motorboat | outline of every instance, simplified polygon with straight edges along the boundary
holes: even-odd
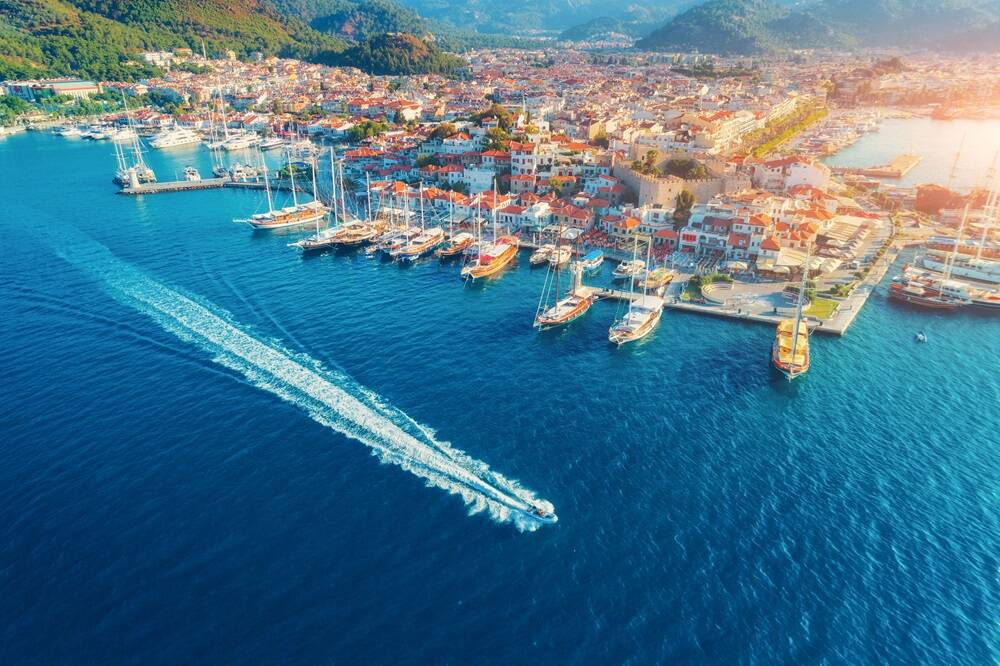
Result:
[[[642,260],[635,259],[628,261],[623,261],[614,270],[612,275],[615,280],[625,280],[633,278],[645,270],[646,262]]]

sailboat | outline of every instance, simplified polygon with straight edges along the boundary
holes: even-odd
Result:
[[[266,192],[268,207],[268,212],[255,214],[248,218],[233,220],[237,222],[248,224],[256,230],[269,230],[292,227],[316,222],[321,219],[327,214],[327,210],[317,198],[305,203],[298,203],[297,192],[294,176],[295,168],[289,167],[293,205],[279,209],[274,209],[273,198],[269,184],[268,170],[261,154],[261,161],[264,174]],[[315,163],[313,169],[315,185]]]
[[[935,280],[916,280],[905,274],[894,278],[888,293],[890,298],[924,308],[944,310],[953,310],[972,303],[968,298],[957,295],[954,290],[949,293],[946,287],[951,281],[951,275],[954,261],[958,253],[958,248],[961,242],[969,211],[969,204],[965,205],[955,246],[949,256],[944,260],[940,277]]]
[[[559,262],[551,263],[536,311],[534,326],[540,330],[545,330],[570,323],[587,312],[595,299],[592,290],[582,285],[583,266],[575,261],[571,267],[572,285],[568,292],[560,299],[560,282],[563,263]],[[556,251],[561,251],[562,229],[561,227],[559,241]],[[549,305],[549,294],[553,292],[553,302]]]
[[[628,309],[624,316],[613,323],[609,330],[609,341],[618,345],[642,339],[655,329],[661,318],[664,300],[657,296],[648,294],[645,287],[640,297],[633,296],[634,280],[629,280],[629,302]],[[640,264],[645,267],[646,263],[637,260],[638,236],[636,236],[631,265],[636,266]],[[647,261],[651,246],[651,241],[647,246]]]
[[[793,319],[783,319],[778,323],[772,345],[772,365],[790,381],[803,374],[809,370],[810,364],[809,331],[808,327],[802,320],[803,309],[811,255],[811,244],[808,248],[799,290],[796,314]]]
[[[131,137],[129,141],[132,154],[132,164],[129,164],[126,154],[126,147],[119,142],[114,142],[114,147],[117,167],[113,182],[124,187],[133,187],[143,184],[156,182],[157,178],[153,170],[145,164],[142,155],[142,145],[134,125],[124,92],[121,92],[127,122]]]
[[[449,236],[447,241],[435,251],[442,262],[462,255],[465,251],[473,242],[475,238],[471,233],[465,232],[454,232],[454,224],[453,199],[449,196]]]
[[[397,259],[403,263],[412,262],[433,252],[441,245],[445,238],[444,230],[439,227],[426,228],[424,213],[424,192],[422,182],[419,190],[420,222],[420,234],[411,239],[401,248],[397,255]]]
[[[492,209],[493,240],[488,244],[483,241],[480,222],[480,232],[478,240],[478,246],[474,262],[462,268],[461,277],[465,280],[473,281],[480,278],[496,275],[516,258],[520,242],[516,236],[511,235],[497,236],[496,185],[494,181],[494,205]]]

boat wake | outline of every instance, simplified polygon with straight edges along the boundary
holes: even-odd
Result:
[[[59,244],[56,254],[96,277],[116,300],[145,314],[174,336],[211,354],[215,362],[238,373],[256,386],[296,405],[316,421],[367,446],[382,462],[394,464],[425,480],[427,484],[461,496],[472,513],[486,512],[496,522],[510,522],[524,532],[556,519],[551,504],[445,442],[437,439],[435,433],[341,372],[327,367],[311,357],[285,349],[280,342],[262,340],[234,321],[228,312],[198,297],[161,284],[142,271],[116,258],[107,248],[90,240]],[[550,515],[544,519],[536,516],[539,509]]]

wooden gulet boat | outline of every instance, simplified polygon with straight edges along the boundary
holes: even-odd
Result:
[[[272,195],[269,185],[268,171],[261,156],[262,167],[265,180],[265,188],[268,205],[268,212],[253,215],[249,218],[235,220],[236,222],[248,224],[256,230],[270,230],[304,225],[317,222],[327,215],[327,208],[317,199],[300,205],[297,198],[297,190],[294,179],[294,169],[289,169],[290,174],[293,202],[292,206],[279,209],[274,208]]]
[[[792,380],[808,371],[810,366],[809,332],[808,327],[802,320],[803,310],[811,253],[811,244],[807,250],[806,259],[803,268],[803,276],[800,284],[795,319],[782,319],[777,326],[772,347],[771,358],[773,366],[789,380]]]
[[[474,262],[463,267],[460,275],[464,280],[469,281],[497,275],[516,258],[519,247],[519,241],[517,237],[512,235],[497,236],[496,199],[496,186],[494,182],[494,205],[492,209],[493,240],[489,243],[484,242],[482,236],[482,225],[480,220],[479,229],[478,247]]]
[[[577,262],[571,266],[572,286],[564,297],[560,298],[560,286],[562,262],[551,263],[538,305],[533,325],[540,330],[546,330],[571,323],[588,311],[594,300],[593,292],[582,285],[583,266]],[[548,306],[550,293],[553,297],[552,304]],[[563,250],[561,246],[556,248],[556,252]],[[563,231],[560,227],[560,241]]]

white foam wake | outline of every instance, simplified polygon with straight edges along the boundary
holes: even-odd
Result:
[[[56,250],[65,259],[98,277],[113,298],[147,315],[172,334],[211,353],[216,362],[242,375],[255,385],[301,408],[316,421],[371,448],[383,462],[394,464],[424,479],[430,485],[461,496],[473,513],[485,511],[497,522],[512,522],[521,530],[534,530],[541,524],[528,514],[538,505],[551,511],[550,504],[447,443],[437,439],[432,430],[420,424],[344,374],[324,366],[308,355],[292,353],[275,341],[266,342],[246,331],[225,311],[212,304],[159,283],[140,270],[114,257],[107,248],[94,242],[75,241]]]

